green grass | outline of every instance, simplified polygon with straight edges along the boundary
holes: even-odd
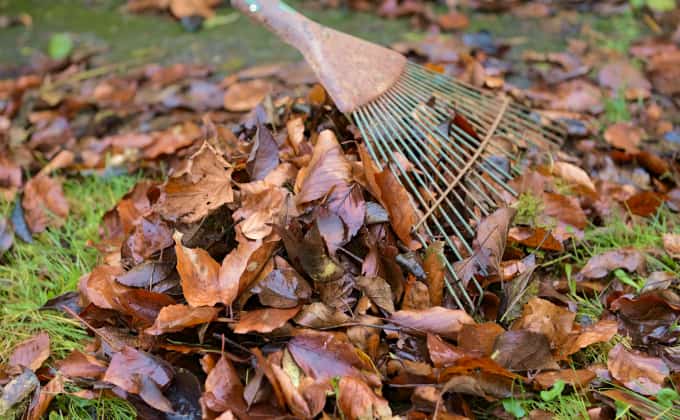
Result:
[[[17,240],[13,248],[0,258],[0,338],[0,363],[6,362],[15,344],[41,331],[47,332],[51,339],[51,356],[55,359],[65,357],[72,349],[81,347],[88,335],[79,322],[60,312],[38,310],[47,300],[76,289],[79,278],[93,268],[98,259],[98,252],[87,243],[97,240],[102,215],[116,203],[137,181],[137,176],[120,176],[106,179],[92,176],[67,180],[64,187],[71,211],[65,225],[58,229],[50,229],[35,237],[32,245]],[[128,419],[136,417],[134,409],[125,401],[109,397],[87,400],[68,395],[59,395],[53,404],[56,410],[50,413],[49,419],[105,419]],[[0,212],[7,216],[12,204],[0,201]]]

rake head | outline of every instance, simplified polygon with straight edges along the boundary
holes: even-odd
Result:
[[[556,124],[542,125],[535,113],[504,98],[462,83],[413,63],[408,63],[400,79],[388,90],[376,99],[352,112],[352,119],[359,128],[374,161],[380,168],[389,165],[411,194],[412,204],[421,218],[412,230],[423,246],[438,240],[445,244],[445,253],[460,260],[473,253],[470,243],[479,220],[517,194],[507,182],[520,172],[513,164],[519,152],[529,148],[549,149],[560,144],[565,132]],[[483,295],[482,287],[474,278],[466,285],[459,279],[449,258],[445,258],[448,275],[447,286],[458,306],[476,312]]]

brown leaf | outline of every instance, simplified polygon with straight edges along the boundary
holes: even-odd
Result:
[[[181,235],[175,234],[175,249],[177,257],[177,268],[181,281],[183,293],[190,307],[213,306],[217,303],[226,301],[228,305],[234,300],[238,291],[238,284],[227,284],[223,288],[219,278],[220,266],[206,251],[199,248],[193,249],[184,247],[181,242]]]
[[[295,266],[300,268],[318,284],[326,284],[331,283],[339,279],[344,274],[344,270],[326,253],[322,238],[316,224],[314,223],[303,239],[297,233],[290,230],[278,228],[276,232],[281,236],[291,263]]]
[[[498,336],[494,346],[494,354],[498,356],[493,358],[502,366],[510,370],[515,371],[554,369],[559,367],[552,357],[550,349],[550,343],[547,337],[543,334],[530,331],[520,330],[522,331],[508,331]]]
[[[588,222],[587,218],[577,199],[574,197],[570,197],[555,193],[543,193],[543,200],[544,206],[543,213],[547,216],[553,217],[560,221],[582,230],[587,226]]]
[[[185,167],[172,175],[161,189],[162,193],[157,208],[161,215],[168,220],[186,223],[194,223],[204,218],[211,212],[225,204],[233,202],[234,197],[231,182],[231,175],[233,170],[229,164],[206,142],[186,163]]]
[[[585,388],[597,375],[592,371],[588,369],[564,369],[559,371],[541,372],[534,377],[534,381],[543,388],[546,389],[551,387],[559,380],[560,380],[578,389]]]
[[[41,332],[36,335],[19,343],[13,350],[8,362],[9,366],[14,367],[24,367],[34,371],[38,370],[50,355],[50,336],[45,332]]]
[[[4,253],[11,248],[14,242],[14,233],[10,224],[6,218],[0,216],[0,259]]]
[[[354,377],[342,377],[339,382],[337,400],[338,406],[344,417],[351,420],[368,419],[392,419],[392,413],[388,402],[382,398],[377,396],[369,386],[361,380]]]
[[[401,326],[421,332],[436,334],[448,338],[456,339],[464,324],[475,324],[474,319],[463,310],[457,310],[449,309],[437,306],[428,309],[420,310],[403,310],[395,312],[390,316],[389,321]]]
[[[168,385],[172,379],[174,374],[172,368],[164,361],[142,351],[137,350],[126,345],[121,351],[114,354],[104,376],[103,381],[108,382],[117,386],[130,393],[137,394],[141,393],[141,385],[137,377],[148,377],[160,387],[164,387]]]
[[[631,248],[630,249],[624,248],[610,251],[591,257],[578,274],[579,279],[596,279],[603,278],[616,269],[623,268],[630,272],[638,272],[644,268],[645,264],[645,257],[639,250]]]
[[[597,191],[594,184],[586,172],[582,169],[568,162],[554,162],[551,167],[553,175],[555,175],[570,183],[582,186],[593,192]]]
[[[457,361],[457,360],[467,356],[466,352],[444,341],[436,335],[431,334],[427,334],[427,347],[430,358],[435,367],[440,368],[450,365]]]
[[[166,306],[176,304],[176,300],[165,294],[153,292],[141,289],[133,289],[114,295],[114,301],[117,306],[117,310],[123,314],[131,315],[134,326],[141,329],[152,325],[162,308]]]
[[[47,411],[52,400],[58,395],[64,392],[64,381],[62,376],[56,375],[43,387],[39,391],[39,395],[36,405],[31,404],[26,417],[29,420],[40,420]]]
[[[146,260],[151,258],[157,253],[173,245],[172,230],[168,224],[162,220],[160,216],[156,213],[150,213],[136,221],[132,232],[124,242],[121,248],[121,255],[124,260],[129,260],[135,264],[139,264]]]
[[[647,397],[628,391],[621,389],[610,389],[597,392],[624,406],[629,406],[631,411],[646,419],[660,419],[668,415],[668,408],[654,401]]]
[[[658,193],[650,191],[643,191],[634,195],[625,201],[626,207],[635,215],[646,217],[656,214],[659,207],[663,204],[665,197]]]
[[[290,194],[286,189],[281,187],[270,185],[265,181],[256,181],[245,184],[241,184],[241,206],[234,212],[232,216],[235,221],[239,221],[238,228],[243,235],[249,239],[256,240],[266,238],[272,231],[272,226],[276,224],[280,224],[287,210],[288,198]]]
[[[576,313],[560,307],[546,300],[535,297],[532,297],[523,308],[521,317],[513,323],[512,330],[526,330],[543,334],[550,340],[551,348],[556,349],[561,348],[573,328]]]
[[[49,226],[60,227],[69,213],[69,205],[64,195],[61,182],[43,175],[39,175],[29,180],[26,184],[22,201],[22,205],[27,223],[32,233],[39,233],[45,230]]]
[[[629,61],[614,61],[606,64],[601,68],[598,74],[598,81],[601,86],[608,88],[615,93],[625,89],[626,97],[632,99],[648,96],[651,89],[651,84],[644,76],[640,70]],[[628,95],[629,92],[637,94],[635,95]]]
[[[99,360],[90,354],[84,353],[78,350],[73,350],[70,355],[66,358],[57,362],[57,368],[62,375],[72,378],[77,378],[100,379],[107,369],[107,366],[105,362]]]
[[[339,326],[350,322],[351,318],[339,309],[335,309],[328,306],[321,302],[315,302],[309,305],[305,305],[295,318],[294,321],[299,325],[310,328],[316,329],[320,329]]]
[[[155,335],[159,335],[171,332],[181,331],[186,328],[211,322],[216,318],[221,309],[209,307],[193,307],[182,304],[164,306],[158,314],[152,326],[144,331],[146,334]]]
[[[371,277],[359,276],[356,280],[356,284],[361,291],[376,305],[385,311],[389,314],[393,313],[395,310],[392,293],[390,286],[385,280],[379,277]]]
[[[611,145],[617,148],[622,149],[628,153],[636,154],[640,151],[638,147],[642,139],[643,133],[641,129],[631,123],[621,122],[610,126],[605,130],[604,135],[605,140]]]
[[[444,252],[444,242],[435,242],[428,247],[426,251],[423,263],[423,269],[425,270],[430,299],[432,306],[441,306],[443,301],[445,281],[446,281],[446,270]]]
[[[311,297],[312,289],[307,281],[281,257],[275,256],[275,261],[277,268],[255,284],[250,290],[251,293],[257,294],[262,305],[277,308],[290,308],[297,307],[301,302],[305,302]]]
[[[536,248],[554,251],[564,251],[564,245],[554,237],[551,232],[539,227],[532,228],[528,227],[517,227],[511,227],[508,233],[508,239],[526,246]]]
[[[211,410],[218,413],[222,413],[230,409],[238,413],[244,413],[246,409],[246,404],[243,398],[243,394],[244,388],[240,380],[239,375],[232,364],[229,359],[222,355],[218,362],[208,375],[205,382],[204,392],[201,398],[201,402]]]
[[[391,224],[395,232],[401,241],[411,250],[415,250],[421,247],[420,243],[411,237],[411,230],[418,220],[417,216],[411,202],[410,196],[404,187],[390,170],[387,168],[375,175],[375,181],[380,191],[380,197],[388,212]]]
[[[279,148],[270,131],[263,125],[259,124],[257,130],[254,143],[248,168],[251,175],[251,180],[263,180],[267,174],[279,166]]]
[[[443,29],[453,31],[464,29],[468,26],[469,22],[467,16],[455,10],[451,10],[449,13],[442,15],[438,16],[437,20],[437,24]]]
[[[233,302],[240,292],[250,286],[251,281],[255,280],[258,274],[262,269],[268,259],[269,259],[275,243],[271,242],[263,244],[261,240],[252,241],[245,239],[238,243],[236,248],[226,255],[219,270],[218,281],[222,296],[222,303],[229,306]]]
[[[240,319],[237,323],[232,325],[233,331],[237,334],[245,334],[250,332],[267,333],[271,332],[285,325],[287,321],[294,317],[300,310],[300,306],[288,309],[284,309],[268,308],[255,310],[242,313]]]
[[[580,331],[572,332],[566,340],[561,350],[561,356],[564,357],[575,353],[581,349],[593,344],[603,342],[609,342],[616,334],[618,330],[618,323],[614,320],[601,320],[596,323],[588,326]]]
[[[228,88],[224,95],[224,107],[228,110],[238,112],[248,111],[254,108],[269,94],[272,89],[272,85],[267,81],[260,79],[253,80],[235,83]]]
[[[324,197],[334,188],[348,184],[352,177],[351,165],[347,160],[333,132],[329,130],[324,130],[319,135],[313,151],[312,158],[308,166],[300,170],[296,183],[299,187],[296,197],[297,204],[302,204],[317,200]]]
[[[493,322],[487,322],[480,324],[464,324],[458,336],[458,342],[460,349],[469,355],[482,356],[486,357],[491,356],[497,337],[506,332],[501,326]]]
[[[680,234],[674,233],[664,233],[663,236],[663,245],[665,250],[671,257],[676,259],[680,259]]]
[[[148,376],[140,374],[135,374],[134,379],[138,384],[139,393],[138,394],[145,403],[157,410],[167,413],[173,413],[173,408],[171,402],[163,395],[159,386],[155,381]]]
[[[628,388],[644,395],[654,395],[663,387],[665,379],[670,373],[668,368],[662,359],[643,355],[637,352],[629,351],[619,342],[608,354],[607,366],[613,378],[623,383]]]
[[[292,380],[285,370],[276,365],[272,365],[271,368],[274,376],[275,376],[277,383],[283,394],[286,404],[294,416],[305,419],[314,417],[307,402],[293,383]]]
[[[358,350],[349,343],[328,333],[316,332],[295,336],[289,341],[287,348],[296,362],[305,374],[316,380],[329,380],[334,377],[352,376],[371,380],[371,384],[377,385],[381,382],[374,375],[370,374],[372,368],[364,359],[360,358]]]

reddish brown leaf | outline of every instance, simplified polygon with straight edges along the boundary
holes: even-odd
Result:
[[[447,343],[437,336],[432,334],[427,334],[427,346],[430,359],[436,368],[441,368],[452,364],[457,360],[467,356],[467,354],[461,349]]]
[[[187,223],[196,222],[206,217],[209,213],[227,203],[231,203],[234,199],[231,183],[231,175],[233,170],[229,164],[206,142],[186,163],[185,167],[172,175],[161,189],[162,193],[158,206],[158,210],[165,219]]]
[[[441,306],[443,301],[445,281],[446,281],[446,272],[445,259],[443,250],[444,242],[435,242],[427,248],[423,264],[423,268],[427,276],[426,278],[428,285],[430,299],[432,306]]]
[[[290,308],[298,306],[300,302],[306,301],[311,297],[312,289],[307,281],[281,257],[276,256],[274,260],[276,264],[277,268],[255,284],[250,290],[251,293],[257,294],[262,305],[277,308]]]
[[[234,220],[239,221],[238,227],[243,235],[249,239],[256,240],[266,238],[272,231],[272,225],[281,223],[282,219],[287,209],[287,201],[290,194],[285,188],[271,185],[264,181],[258,181],[245,184],[241,184],[241,207],[233,213]]]
[[[637,272],[643,269],[645,265],[645,257],[639,250],[633,249],[624,249],[610,251],[591,257],[578,274],[578,277],[582,279],[598,279],[606,276],[612,271],[619,268],[624,268],[630,272]]]
[[[105,372],[107,367],[106,363],[89,354],[77,350],[73,350],[70,355],[66,358],[57,362],[57,368],[62,375],[72,378],[77,378],[100,379]]]
[[[268,82],[261,79],[235,83],[228,88],[224,95],[224,107],[228,110],[237,112],[248,111],[256,107],[266,96],[272,90],[272,85]]]
[[[576,313],[560,307],[546,300],[535,297],[532,297],[524,307],[520,318],[513,323],[512,330],[526,330],[543,334],[550,340],[551,348],[556,349],[561,348],[573,328]]]
[[[551,232],[539,227],[532,228],[528,227],[511,227],[508,234],[508,239],[526,246],[553,251],[564,251],[564,245],[554,237]]]
[[[339,407],[345,418],[352,420],[367,419],[392,419],[392,413],[389,405],[386,400],[377,396],[369,386],[361,380],[351,376],[341,378],[339,382],[337,401]]]
[[[626,97],[632,99],[648,96],[651,89],[651,84],[644,76],[640,70],[628,61],[614,61],[604,65],[600,70],[598,74],[598,81],[601,86],[608,88],[617,94],[620,90],[625,89]],[[629,92],[633,94],[629,96]]]
[[[92,272],[82,277],[79,282],[79,289],[81,300],[87,304],[91,303],[100,308],[107,309],[119,309],[120,307],[116,298],[119,295],[131,290],[132,289],[122,285],[115,281],[116,276],[123,273],[121,268],[107,265],[101,265],[94,268]]]
[[[19,343],[13,350],[8,362],[9,366],[16,367],[24,367],[34,371],[38,370],[50,355],[50,336],[45,332],[41,332],[36,335]]]
[[[153,292],[141,289],[133,289],[118,294],[113,297],[117,305],[117,310],[122,313],[132,316],[134,324],[139,328],[144,328],[150,326],[154,321],[163,307],[177,303],[173,298],[165,294]]]
[[[474,319],[463,310],[456,310],[439,307],[432,307],[432,308],[421,310],[404,310],[398,311],[392,314],[389,319],[392,322],[403,327],[410,328],[419,332],[437,334],[443,337],[456,339],[464,324],[475,324]]]
[[[263,180],[267,174],[276,168],[279,164],[279,148],[270,131],[264,126],[259,123],[257,130],[248,168],[251,175],[251,180]]]
[[[244,389],[237,372],[230,361],[223,355],[213,369],[211,370],[206,379],[204,392],[201,401],[211,410],[215,412],[221,413],[229,409],[233,410],[240,414],[246,411],[246,405],[243,396]]]
[[[299,418],[313,418],[314,416],[307,402],[293,383],[289,375],[280,367],[276,365],[272,365],[271,367],[273,375],[276,379],[277,385],[281,390],[287,406],[294,415]]]
[[[502,366],[513,371],[539,370],[548,369],[555,369],[559,367],[552,357],[550,349],[550,343],[548,339],[544,334],[527,331],[508,331],[498,336],[494,346],[494,354],[499,355],[494,359]]]
[[[680,259],[680,234],[674,233],[664,233],[663,236],[663,245],[665,250],[671,257],[676,259]]]
[[[251,281],[255,279],[257,275],[262,269],[269,258],[274,244],[270,243],[263,244],[261,240],[252,241],[245,239],[238,243],[236,248],[226,255],[219,269],[218,278],[219,289],[222,297],[220,301],[226,305],[230,305],[242,290],[249,286]]]
[[[199,248],[193,249],[184,247],[181,242],[181,235],[175,234],[175,249],[177,257],[177,268],[181,281],[183,293],[189,305],[193,307],[208,306],[213,306],[217,303],[222,302],[229,304],[234,300],[238,291],[238,284],[228,284],[223,288],[219,280],[220,266],[206,251]]]
[[[405,188],[399,182],[393,173],[387,168],[375,175],[375,180],[380,192],[381,199],[387,209],[392,227],[399,238],[409,249],[414,250],[419,249],[421,244],[411,237],[411,230],[418,220],[416,213],[412,207],[410,196]]]
[[[360,358],[357,349],[349,343],[328,333],[317,332],[309,334],[297,335],[290,340],[287,347],[296,362],[305,374],[316,380],[328,380],[334,377],[354,376],[360,378],[371,379],[371,383],[376,385],[381,382],[370,372],[372,368],[364,359]]]
[[[340,310],[332,308],[321,302],[315,302],[311,304],[304,306],[294,320],[299,325],[310,328],[319,329],[339,326],[350,322],[351,318]]]
[[[573,226],[579,229],[584,229],[588,223],[586,216],[578,201],[575,197],[569,197],[555,193],[544,193],[543,197],[544,207],[543,211],[545,215],[555,218],[560,221]]]
[[[627,388],[644,395],[655,395],[663,386],[665,379],[670,373],[668,368],[661,358],[646,356],[637,352],[627,350],[620,342],[608,354],[607,366],[612,376],[623,383]]]
[[[601,320],[596,323],[587,327],[580,331],[572,332],[561,349],[561,356],[565,357],[574,353],[575,353],[581,349],[593,344],[603,342],[609,342],[614,337],[618,330],[618,323],[614,320]]]
[[[661,194],[650,191],[643,191],[634,195],[625,201],[626,207],[635,215],[646,217],[656,214],[659,207],[663,204],[665,197]]]
[[[103,381],[111,383],[133,394],[139,394],[143,388],[138,379],[140,377],[148,377],[160,387],[164,387],[169,384],[173,376],[173,371],[166,362],[151,355],[128,346],[125,346],[121,351],[114,354],[104,376]]]
[[[285,325],[287,321],[294,317],[299,311],[301,307],[296,307],[289,309],[283,309],[269,308],[250,311],[241,314],[240,320],[235,324],[231,326],[236,334],[245,334],[251,332],[266,333],[271,332]]]
[[[455,10],[451,10],[449,13],[442,15],[438,16],[437,23],[442,29],[454,31],[463,29],[467,27],[469,23],[469,19],[463,14]]]
[[[64,195],[61,182],[43,175],[40,175],[33,178],[26,183],[22,203],[27,224],[33,233],[39,233],[45,230],[49,226],[59,227],[64,223],[64,219],[69,215],[69,205]]]
[[[53,399],[58,395],[64,392],[64,381],[62,376],[56,374],[45,386],[40,388],[38,400],[35,405],[31,404],[26,417],[29,420],[40,420],[46,412]]]
[[[334,188],[348,184],[352,178],[351,165],[346,159],[342,150],[333,132],[329,130],[325,130],[320,133],[315,146],[311,160],[308,166],[300,170],[296,184],[299,188],[296,197],[297,203],[302,204],[317,200],[325,196]]]
[[[586,172],[582,169],[568,162],[556,162],[551,165],[552,173],[570,183],[582,186],[589,190],[589,191],[596,192],[596,187]]]
[[[395,310],[392,293],[390,286],[385,280],[379,277],[373,277],[359,276],[356,280],[356,284],[361,291],[377,306],[389,314],[393,313]]]
[[[563,370],[547,372],[542,372],[534,377],[534,382],[546,389],[551,387],[559,380],[560,380],[578,389],[582,389],[588,385],[592,380],[596,378],[596,374],[592,371],[588,369],[563,369]]]
[[[179,304],[166,306],[161,309],[152,326],[144,331],[146,334],[155,335],[159,335],[167,333],[180,331],[186,328],[211,322],[215,319],[221,308],[203,307],[192,307],[187,305]]]
[[[458,336],[458,342],[459,346],[464,352],[470,356],[491,356],[496,338],[506,331],[499,325],[492,322],[488,322],[480,324],[464,324]]]
[[[604,133],[605,140],[611,145],[617,148],[622,149],[628,153],[636,154],[640,151],[638,147],[642,139],[643,133],[641,129],[630,123],[621,122],[608,127]]]

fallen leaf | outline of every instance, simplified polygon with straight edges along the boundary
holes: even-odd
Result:
[[[665,251],[673,258],[680,259],[680,234],[669,233],[665,233],[663,236],[663,243]]]
[[[318,329],[341,326],[342,325],[350,322],[351,318],[340,310],[332,308],[321,302],[315,302],[309,305],[305,305],[297,315],[294,320],[297,324],[309,328]]]
[[[69,356],[64,359],[57,362],[57,367],[60,373],[65,376],[71,378],[77,378],[100,379],[104,374],[107,368],[107,364],[104,362],[87,353],[84,353],[78,350],[73,350]]]
[[[223,102],[226,109],[230,111],[241,112],[250,110],[254,108],[269,94],[272,89],[272,85],[266,81],[261,79],[249,80],[251,81],[238,82],[230,86],[225,92]]]
[[[361,380],[354,377],[343,377],[339,380],[337,401],[338,406],[344,417],[351,420],[368,419],[392,419],[392,412],[388,403],[385,399],[378,397],[368,385]]]
[[[0,216],[0,259],[4,253],[11,248],[14,242],[14,233],[12,229],[10,224],[6,218]]]
[[[467,16],[455,10],[452,10],[448,13],[437,17],[437,23],[442,29],[447,30],[454,31],[464,29],[468,26],[469,22]]]
[[[425,270],[430,299],[432,306],[441,306],[444,298],[444,290],[446,279],[446,271],[444,251],[444,242],[435,242],[426,249],[425,256],[423,263],[423,269]]]
[[[510,370],[515,371],[554,369],[558,367],[557,363],[553,360],[550,349],[550,343],[547,336],[541,333],[523,330],[516,331],[508,331],[498,336],[494,346],[494,359],[502,366]]]
[[[64,392],[64,378],[60,375],[56,375],[43,387],[40,388],[38,399],[36,404],[31,403],[26,418],[29,420],[37,420],[41,419],[48,409],[53,399],[58,395]]]
[[[456,339],[464,324],[475,324],[474,319],[463,310],[457,310],[440,307],[432,307],[432,308],[421,310],[403,310],[395,312],[389,317],[389,321],[403,327],[409,328],[421,332],[435,334],[448,338]]]
[[[457,360],[468,356],[465,351],[450,344],[441,339],[439,336],[431,334],[427,334],[427,348],[430,359],[436,368],[441,368],[450,365],[456,362]]]
[[[222,296],[222,303],[229,306],[241,292],[246,289],[264,267],[266,262],[270,257],[276,242],[263,243],[261,240],[251,241],[244,238],[223,260],[218,275],[218,279]]]
[[[333,132],[329,130],[324,130],[319,135],[313,151],[312,158],[308,166],[300,170],[296,183],[299,187],[296,197],[297,204],[304,204],[325,197],[333,189],[348,184],[352,178],[351,165],[346,159],[344,154]]]
[[[24,367],[36,372],[47,359],[50,355],[50,336],[45,332],[41,332],[36,335],[19,343],[14,348],[9,358],[8,363],[10,367]]]
[[[516,226],[509,229],[508,236],[508,240],[530,247],[560,252],[565,250],[563,244],[552,235],[552,232],[540,227],[528,227]]]
[[[545,335],[549,340],[552,349],[556,349],[561,348],[571,331],[577,314],[543,299],[532,297],[523,308],[521,317],[512,324],[512,330],[527,330]]]
[[[597,323],[590,325],[579,331],[573,332],[570,335],[565,341],[560,353],[561,353],[562,358],[575,353],[581,349],[596,343],[609,342],[616,334],[618,330],[618,323],[614,320],[600,320]]]
[[[648,96],[652,87],[650,82],[644,76],[640,70],[629,61],[614,61],[606,64],[601,68],[598,74],[598,81],[601,86],[608,88],[614,93],[618,93],[625,90],[626,97],[631,99],[644,98]],[[627,93],[635,93],[631,96]]]
[[[121,351],[114,354],[102,380],[115,385],[130,393],[137,394],[141,393],[141,385],[138,379],[140,377],[148,377],[156,384],[161,387],[167,386],[173,378],[173,371],[169,364],[161,359],[144,352],[125,345]]]
[[[642,139],[643,133],[641,129],[631,123],[621,122],[610,126],[605,130],[604,135],[605,140],[611,145],[617,148],[622,149],[628,153],[636,154],[640,151],[638,147]]]
[[[552,217],[567,224],[582,230],[587,226],[588,220],[576,197],[569,197],[561,194],[553,193],[543,193],[543,202],[544,206],[543,211],[544,215]],[[559,237],[555,235],[555,230],[553,230],[553,235],[559,238]]]
[[[375,181],[380,191],[380,197],[386,208],[390,218],[390,222],[395,232],[401,241],[411,250],[416,250],[421,247],[420,243],[411,237],[411,230],[418,220],[409,195],[407,191],[390,170],[386,168],[382,171],[375,174]]]
[[[650,191],[643,191],[634,195],[625,201],[625,205],[633,214],[644,217],[648,217],[656,214],[659,208],[664,202],[664,196],[660,194]]]
[[[267,308],[255,310],[242,313],[238,323],[231,325],[235,334],[244,334],[252,332],[263,333],[269,333],[285,325],[287,321],[294,317],[300,310],[299,306],[294,308],[286,309]]]
[[[469,356],[488,357],[492,355],[496,339],[506,331],[499,325],[493,322],[488,322],[480,324],[464,324],[458,335],[458,342],[459,348]]]
[[[633,391],[646,395],[655,395],[663,386],[665,379],[670,373],[668,368],[662,359],[643,355],[637,352],[629,351],[620,343],[611,349],[608,355],[607,366],[613,378],[623,383],[628,388]]]
[[[229,304],[235,299],[238,289],[238,284],[230,284],[223,287],[219,279],[220,265],[204,250],[199,248],[193,249],[184,247],[181,242],[181,235],[175,233],[175,249],[177,257],[177,268],[182,284],[183,293],[190,306],[194,307],[209,306],[213,306],[217,303],[225,301]]]
[[[251,174],[251,180],[262,180],[266,177],[268,173],[275,169],[279,164],[279,148],[270,131],[264,126],[260,124],[257,129],[255,140],[251,154],[251,159],[249,163],[249,171]]]
[[[361,291],[376,305],[389,314],[393,313],[395,310],[392,293],[390,286],[385,280],[379,277],[373,277],[359,276],[356,280],[356,284]]]
[[[234,198],[231,183],[232,166],[218,155],[216,151],[206,142],[187,162],[184,168],[171,176],[161,189],[162,193],[157,208],[161,215],[168,220],[186,223],[194,223],[204,218],[211,212],[225,204],[232,202]]]
[[[552,173],[570,183],[582,186],[593,192],[597,191],[594,184],[586,172],[582,169],[568,162],[556,162],[551,165]]]
[[[588,369],[564,369],[557,371],[541,372],[534,377],[534,381],[543,388],[547,389],[553,386],[558,381],[562,381],[578,389],[584,389],[591,381],[595,379],[597,375],[592,371]]]
[[[271,272],[251,288],[250,292],[258,295],[261,305],[278,308],[291,308],[296,307],[302,302],[308,301],[312,294],[312,290],[308,282],[282,258],[277,256],[275,260],[277,268]]]
[[[64,195],[61,182],[43,175],[32,178],[28,181],[25,186],[22,202],[22,206],[24,210],[27,223],[32,233],[38,233],[42,232],[49,226],[60,227],[69,213],[69,205]]]
[[[229,409],[242,414],[246,412],[246,405],[243,396],[244,387],[241,382],[238,374],[231,362],[223,354],[216,365],[210,372],[206,378],[203,396],[201,398],[201,402],[211,410],[218,413],[226,412]]]
[[[630,248],[631,249],[624,248],[610,251],[591,257],[586,264],[577,275],[579,279],[598,279],[606,277],[611,272],[620,268],[624,268],[630,272],[638,272],[644,268],[645,264],[645,257],[639,250]]]
[[[159,335],[171,332],[181,331],[186,328],[208,323],[214,320],[221,309],[209,307],[193,307],[182,304],[164,306],[158,314],[152,326],[144,331],[146,334],[155,335]]]

